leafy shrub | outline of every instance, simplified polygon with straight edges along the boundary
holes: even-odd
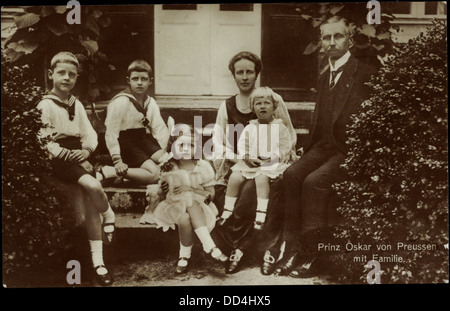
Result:
[[[72,91],[84,104],[94,101],[102,94],[110,93],[109,87],[104,82],[111,74],[111,68],[106,55],[98,45],[104,28],[110,27],[111,20],[99,7],[87,5],[81,7],[80,14],[81,24],[68,24],[66,18],[70,10],[65,6],[25,6],[23,15],[17,17],[13,26],[16,30],[12,36],[6,39],[4,53],[8,61],[18,64],[32,64],[34,70],[42,73],[37,75],[39,85],[44,86],[46,81],[39,81],[46,78],[46,73],[52,57],[60,51],[69,51],[75,54],[80,63],[79,74],[76,86]]]
[[[362,61],[378,67],[386,55],[392,52],[394,45],[392,38],[392,30],[399,31],[399,27],[390,23],[394,18],[389,9],[385,4],[382,9],[383,15],[379,24],[368,25],[366,17],[369,11],[367,7],[367,2],[359,2],[343,3],[338,2],[334,3],[317,3],[313,4],[307,3],[299,3],[295,4],[296,10],[305,21],[309,22],[312,26],[312,31],[308,35],[310,41],[303,53],[310,54],[320,49],[321,57],[325,56],[321,51],[320,26],[328,19],[334,16],[338,16],[346,18],[355,31],[353,38],[355,43],[351,49],[353,55]]]
[[[58,250],[63,248],[65,227],[62,214],[60,210],[61,203],[59,195],[45,180],[44,176],[48,175],[50,171],[46,153],[36,136],[42,125],[40,118],[40,112],[35,108],[42,95],[41,87],[36,86],[27,65],[20,67],[12,65],[4,61],[2,56],[2,91],[1,95],[2,125],[2,198],[3,270],[4,276],[10,276],[14,273],[36,270],[38,266],[40,271],[50,268],[56,257]]]
[[[350,150],[344,165],[350,176],[348,181],[335,185],[341,202],[338,210],[345,218],[347,224],[337,229],[336,236],[345,242],[372,244],[371,252],[347,252],[336,257],[335,261],[342,261],[345,270],[342,274],[342,280],[352,282],[365,281],[366,275],[362,266],[376,253],[385,256],[395,255],[403,257],[404,262],[381,263],[382,283],[430,283],[448,281],[448,251],[444,246],[448,241],[448,190],[447,77],[446,26],[444,21],[435,21],[426,34],[421,34],[396,51],[369,84],[373,92],[371,98],[363,103],[361,113],[353,118],[353,123],[348,129]],[[397,243],[428,245],[435,245],[436,250],[397,250]],[[376,245],[389,244],[393,250],[383,252],[377,251]],[[367,254],[367,260],[363,263],[353,263],[353,257]]]

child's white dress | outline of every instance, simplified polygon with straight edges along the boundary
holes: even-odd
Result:
[[[161,180],[166,181],[169,185],[169,190],[165,199],[158,204],[154,210],[147,209],[145,213],[141,218],[140,223],[155,223],[158,228],[162,228],[164,232],[170,228],[175,230],[175,225],[178,224],[178,219],[182,214],[186,213],[187,207],[197,204],[202,208],[205,215],[207,228],[211,231],[214,228],[218,211],[214,203],[205,204],[205,196],[200,195],[192,191],[184,191],[178,194],[173,194],[173,188],[181,185],[189,186],[194,188],[203,189],[206,187],[215,185],[215,175],[212,167],[206,160],[198,160],[195,168],[191,171],[180,169],[173,163],[174,167],[171,172],[161,172]]]
[[[277,156],[280,159],[259,167],[249,167],[243,160],[239,160],[231,169],[233,171],[238,171],[247,179],[252,179],[259,175],[264,175],[273,179],[282,174],[289,165],[285,161],[292,147],[292,140],[288,129],[283,123],[281,119],[275,119],[268,124],[261,124],[256,120],[251,120],[245,128],[240,136],[238,143],[238,155],[243,156],[246,154],[254,155],[260,158],[269,159]]]

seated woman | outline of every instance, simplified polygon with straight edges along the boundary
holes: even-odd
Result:
[[[254,179],[245,180],[241,186],[239,196],[235,204],[233,215],[225,221],[223,226],[217,228],[217,237],[232,250],[226,272],[231,273],[237,272],[244,252],[254,245],[265,254],[261,269],[262,274],[271,274],[274,269],[276,260],[279,256],[281,243],[281,228],[283,221],[283,210],[279,208],[272,208],[272,206],[282,206],[279,202],[282,183],[278,177],[270,185],[270,194],[264,229],[254,235],[254,223],[257,206],[256,188]],[[244,127],[253,119],[258,119],[249,104],[249,97],[253,90],[258,76],[262,68],[262,63],[258,56],[250,52],[240,52],[230,60],[229,67],[239,91],[237,95],[230,97],[220,105],[216,120],[216,127],[214,133],[215,158],[214,162],[217,184],[215,188],[216,194],[214,201],[219,209],[223,210],[226,187],[231,172],[230,168],[238,162],[237,150],[237,142],[240,132],[226,130],[232,126]],[[296,141],[296,133],[291,122],[285,103],[280,96],[276,94],[278,105],[273,114],[274,118],[280,119],[289,132],[291,142],[290,151],[286,156],[285,162],[289,163],[296,159],[295,149]]]

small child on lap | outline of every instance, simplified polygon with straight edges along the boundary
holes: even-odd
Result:
[[[249,98],[250,107],[255,113],[258,119],[250,121],[241,134],[238,143],[238,153],[243,159],[238,161],[231,169],[232,173],[229,178],[226,192],[224,210],[219,220],[219,224],[223,225],[228,218],[232,215],[239,192],[240,187],[245,179],[255,179],[257,196],[257,208],[254,226],[255,229],[259,230],[263,229],[269,200],[270,188],[270,179],[274,179],[281,175],[288,165],[284,162],[291,149],[292,144],[289,131],[280,119],[275,119],[273,115],[277,107],[278,103],[275,99],[274,93],[269,87],[260,87],[253,90]]]

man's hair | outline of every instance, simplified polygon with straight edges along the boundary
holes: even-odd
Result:
[[[237,54],[229,61],[229,65],[228,67],[234,77],[235,71],[235,66],[234,68],[235,63],[242,59],[246,59],[254,63],[255,65],[255,69],[257,77],[258,76],[262,68],[262,64],[261,60],[256,54],[246,51],[242,51]]]
[[[347,29],[346,31],[349,36],[352,36],[353,34],[353,30],[350,26],[350,24],[348,20],[346,18],[339,16],[335,15],[337,16],[333,16],[325,21],[320,27],[320,32],[322,33],[323,26],[327,24],[337,23],[342,22],[346,25]]]
[[[78,69],[79,65],[79,63],[75,55],[70,52],[63,51],[65,52],[60,52],[55,55],[51,60],[50,66],[51,70],[54,70],[57,64],[60,63],[66,63],[75,65]]]
[[[137,59],[139,60],[135,60],[129,65],[127,71],[129,77],[131,73],[132,72],[147,72],[150,78],[152,75],[152,69],[150,65],[145,60]]]

